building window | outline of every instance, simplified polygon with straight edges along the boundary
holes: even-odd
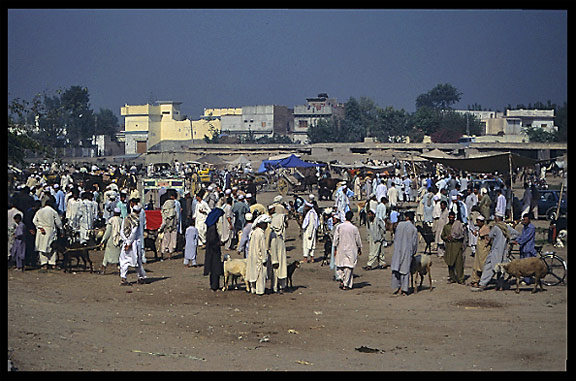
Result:
[[[261,127],[264,127],[262,128],[266,127],[266,122],[264,121],[262,122],[261,123]]]
[[[299,120],[299,127],[302,128],[307,128],[308,126],[308,121],[304,120]]]

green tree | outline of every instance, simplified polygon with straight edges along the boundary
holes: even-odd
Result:
[[[529,137],[531,142],[540,142],[544,143],[549,142],[553,142],[558,140],[556,133],[547,131],[540,127],[526,127],[521,130]]]
[[[411,116],[412,124],[413,128],[420,131],[426,135],[430,135],[436,131],[440,128],[440,115],[439,111],[430,107],[421,107],[416,110]]]
[[[402,136],[409,134],[411,129],[410,122],[411,120],[410,115],[403,110],[397,110],[390,106],[383,109],[379,108],[378,111],[378,124],[372,135],[373,136],[377,137],[380,142],[387,142],[392,141],[393,137]]]
[[[104,109],[100,108],[99,112],[94,115],[95,121],[95,127],[94,129],[95,135],[105,135],[111,137],[113,141],[116,141],[116,136],[117,130],[119,123],[118,119],[112,111],[108,109]]]
[[[434,109],[446,110],[452,108],[452,105],[460,101],[462,93],[450,84],[446,83],[436,85],[435,87],[426,93],[419,95],[416,99],[416,108],[427,107]]]
[[[307,132],[308,139],[310,143],[338,142],[341,140],[339,126],[334,120],[320,119],[316,124],[308,127]]]
[[[36,108],[39,103],[36,98],[32,103],[16,98],[11,101],[8,106],[8,123],[7,146],[7,156],[9,164],[22,164],[28,152],[42,153],[44,146],[38,141],[32,138],[33,126],[28,121],[32,109]]]
[[[64,121],[66,127],[67,137],[72,145],[75,145],[90,138],[96,134],[95,127],[95,119],[93,111],[90,107],[88,89],[77,86],[73,86],[61,93],[60,100],[63,111]]]
[[[567,125],[568,113],[567,106],[567,102],[563,102],[565,103],[561,106],[557,106],[555,112],[555,124],[558,128],[557,136],[557,140],[563,142],[567,142],[568,138]]]

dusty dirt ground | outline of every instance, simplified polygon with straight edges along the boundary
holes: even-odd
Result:
[[[154,262],[152,252],[147,252],[148,284],[120,287],[118,272],[102,275],[78,270],[70,275],[59,270],[18,272],[11,268],[7,269],[7,335],[8,357],[17,371],[405,371],[563,371],[567,369],[567,286],[555,286],[534,294],[525,286],[517,296],[513,290],[472,292],[468,286],[447,283],[447,268],[442,259],[433,254],[431,292],[426,279],[421,292],[407,296],[392,296],[390,269],[363,271],[367,258],[366,227],[359,228],[366,245],[355,271],[354,288],[348,292],[340,290],[331,270],[319,262],[304,265],[294,273],[294,289],[282,294],[253,295],[241,290],[212,292],[201,268],[184,268],[181,253],[176,259]],[[289,261],[302,259],[301,245],[295,221],[290,221],[287,245]],[[258,200],[267,205],[277,193],[262,193]],[[465,274],[469,276],[473,259],[466,250]],[[96,270],[101,266],[102,253],[92,252]],[[555,249],[547,244],[543,250],[554,249],[566,259],[567,249]],[[547,227],[547,221],[536,221],[536,226]],[[391,260],[392,250],[386,248],[386,259]],[[132,270],[128,280],[135,281],[137,276]],[[199,251],[199,263],[203,264],[204,252]],[[317,259],[323,250],[317,249]]]

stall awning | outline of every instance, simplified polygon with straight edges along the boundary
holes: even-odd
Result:
[[[503,174],[508,174],[510,171],[510,163],[512,168],[532,166],[538,162],[538,160],[529,158],[508,152],[502,153],[480,154],[465,158],[461,157],[448,157],[448,155],[422,154],[419,156],[432,161],[456,169],[473,173],[491,173],[496,171]]]

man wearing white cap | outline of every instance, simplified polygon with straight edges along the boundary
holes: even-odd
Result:
[[[305,201],[304,208],[304,219],[302,223],[302,241],[304,262],[309,263],[314,261],[314,252],[316,245],[316,237],[317,229],[319,225],[319,220],[316,211],[311,203]]]
[[[247,261],[246,277],[251,284],[251,292],[259,295],[263,295],[265,291],[266,277],[267,268],[266,263],[268,260],[268,250],[266,242],[266,236],[265,231],[271,220],[270,215],[264,214],[257,217],[254,223],[252,231],[250,234],[250,242]]]
[[[287,215],[288,214],[286,209],[282,202],[283,197],[281,195],[277,195],[274,199],[274,201],[272,205],[274,206],[275,213]]]
[[[350,198],[354,197],[354,192],[347,188],[347,183],[344,181],[340,183],[340,186],[336,192],[335,209],[340,215],[340,219],[343,220],[345,219],[345,213],[350,210]]]
[[[239,242],[237,246],[237,251],[245,258],[247,258],[249,250],[250,234],[252,230],[253,222],[253,217],[252,213],[245,213],[245,216],[244,216],[246,223],[243,229],[239,234],[240,235]]]
[[[113,210],[113,216],[108,219],[106,225],[106,229],[101,241],[100,246],[105,246],[105,250],[102,265],[102,274],[105,274],[109,264],[113,264],[117,265],[119,262],[119,258],[122,247],[122,244],[120,232],[122,223],[122,219],[120,216],[121,211],[118,207]]]
[[[276,204],[269,205],[269,212],[271,216],[270,229],[270,263],[272,267],[272,291],[282,293],[286,285],[287,273],[286,248],[285,243],[285,231],[287,224],[287,214],[276,212]]]
[[[486,189],[487,188],[481,188],[480,191],[481,196],[478,205],[480,212],[484,217],[486,219],[490,218],[491,207],[492,201]]]
[[[127,280],[128,267],[137,267],[138,279],[138,283],[145,283],[146,274],[143,267],[142,260],[142,248],[140,244],[140,228],[139,230],[140,220],[139,214],[141,211],[141,205],[136,205],[132,208],[132,212],[127,217],[123,219],[120,232],[122,242],[122,246],[119,258],[120,269],[121,285],[131,285]]]

